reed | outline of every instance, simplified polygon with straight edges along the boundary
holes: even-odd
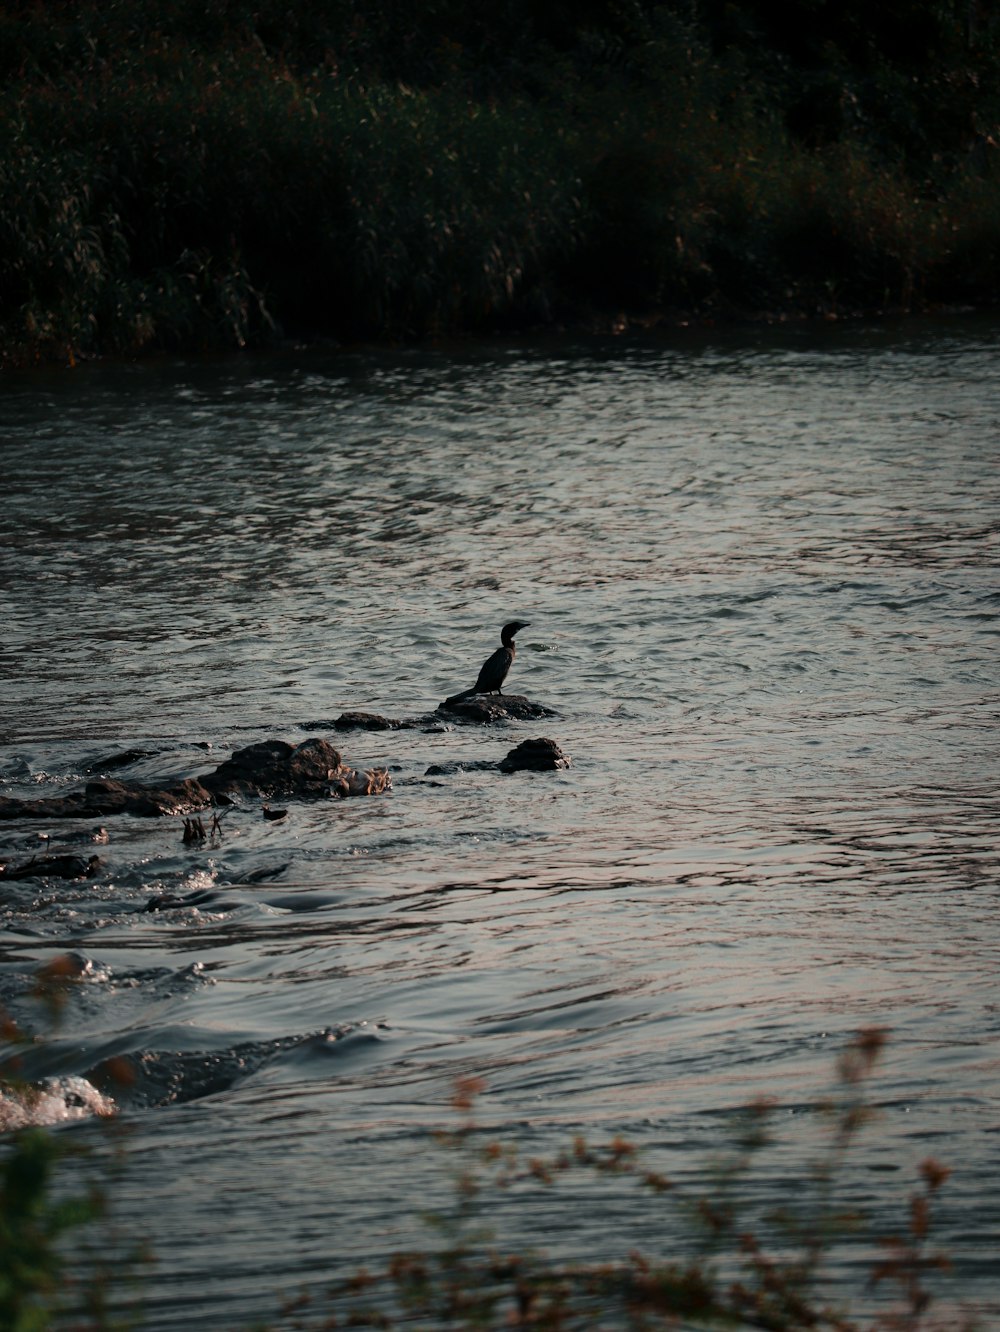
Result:
[[[596,5],[586,15],[559,5],[545,21],[522,0],[509,0],[488,16],[444,0],[419,12],[385,0],[359,17],[353,5],[227,3],[212,7],[144,0],[136,5],[9,5],[0,19],[0,356],[22,361],[169,348],[241,347],[285,334],[398,339],[657,309],[715,316],[919,308],[931,300],[996,301],[1000,201],[1000,23],[968,31],[969,8],[926,0],[914,5],[913,38],[874,27],[866,47],[838,9],[798,28],[770,29],[765,4],[747,4],[743,27],[733,30],[733,8],[678,4]]]

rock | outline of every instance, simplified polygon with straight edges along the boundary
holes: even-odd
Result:
[[[553,710],[532,702],[523,696],[488,694],[457,695],[445,700],[437,709],[438,714],[444,713],[453,719],[482,724],[508,720],[537,720],[557,715]]]
[[[451,776],[467,772],[480,771],[499,771],[507,773],[518,771],[548,771],[568,768],[572,762],[552,739],[538,738],[525,741],[509,752],[505,758],[498,763],[492,760],[455,760],[432,764],[425,770],[424,777]]]
[[[149,913],[184,906],[184,899],[177,894],[162,894],[149,899],[143,911]]]
[[[524,741],[514,749],[497,765],[502,772],[531,771],[547,771],[569,768],[571,761],[553,740],[546,738],[538,738]]]
[[[84,792],[85,808],[99,816],[121,813],[150,817],[187,814],[204,808],[211,803],[211,795],[197,779],[187,779],[167,789],[133,783],[129,784],[108,777],[87,783]]]
[[[296,746],[277,740],[260,742],[235,753],[212,773],[198,779],[215,796],[261,795],[269,797],[307,796],[320,797],[376,794],[392,788],[387,769],[377,769],[361,773],[343,765],[340,752],[324,739],[311,738]]]
[[[89,764],[85,770],[88,773],[103,772],[127,766],[153,755],[155,751],[137,748],[133,748],[120,753],[104,757]]]
[[[497,764],[492,760],[456,760],[430,765],[425,771],[424,776],[450,776],[460,773],[475,771],[496,770]]]
[[[6,865],[0,871],[0,879],[15,880],[43,877],[55,877],[67,879],[81,879],[94,877],[104,864],[100,857],[93,855],[88,858],[72,854],[55,854],[46,856],[35,857],[19,866]]]
[[[98,844],[108,844],[111,840],[107,828],[100,826],[96,826],[88,830],[79,829],[60,834],[59,841],[65,845]],[[47,843],[51,840],[50,835],[44,832],[38,832],[31,840]]]
[[[218,898],[218,893],[208,889],[202,889],[183,896],[170,893],[163,894],[150,898],[143,910],[145,913],[215,903]]]
[[[262,741],[235,752],[212,772],[163,787],[102,778],[87,783],[83,791],[32,801],[0,796],[0,818],[99,818],[122,813],[140,816],[191,815],[215,805],[229,805],[246,798],[283,796],[318,797],[370,795],[392,789],[388,769],[358,772],[343,765],[340,752],[322,738],[311,738],[296,746],[280,740]]]
[[[357,730],[389,730],[398,729],[405,724],[398,719],[391,719],[378,714],[361,711],[350,711],[342,713],[334,722],[332,727],[338,731]]]
[[[343,765],[340,752],[322,738],[312,738],[296,746],[277,740],[260,742],[235,753],[212,773],[198,779],[213,795],[316,796],[374,794],[390,788],[391,784],[387,770],[378,768],[362,774]]]
[[[343,732],[354,730],[366,730],[371,731],[386,730],[411,729],[422,724],[421,719],[390,718],[379,714],[358,710],[351,710],[341,713],[337,718],[301,723],[303,730],[327,731],[332,730]]]
[[[268,740],[255,743],[235,752],[212,772],[201,777],[200,781],[212,795],[236,798],[257,795],[269,796],[287,788],[291,780],[290,765],[296,747],[282,740]],[[340,767],[341,753],[326,744],[325,762],[319,771],[313,754],[312,773],[326,780],[330,771]]]

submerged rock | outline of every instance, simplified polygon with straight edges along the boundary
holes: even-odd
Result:
[[[424,777],[439,776],[450,776],[466,772],[495,770],[497,766],[496,762],[489,760],[454,760],[441,763],[435,763],[428,766],[424,773]]]
[[[6,865],[0,868],[0,879],[9,880],[20,880],[39,877],[55,877],[67,879],[81,879],[94,877],[100,870],[104,863],[98,855],[87,857],[71,854],[55,854],[33,858],[18,866]]]
[[[154,756],[155,750],[136,748],[132,748],[122,752],[103,757],[90,763],[85,770],[88,773],[97,773],[129,766],[143,759]]]
[[[414,729],[426,725],[426,718],[391,718],[380,714],[359,710],[350,710],[342,713],[334,719],[320,720],[301,723],[302,730],[331,730],[342,732],[357,730],[373,731]]]
[[[498,765],[501,771],[508,773],[519,771],[546,771],[569,768],[571,761],[554,741],[548,738],[541,737],[524,741],[509,753]]]
[[[506,720],[537,720],[557,715],[553,710],[532,702],[523,696],[491,694],[460,694],[448,698],[438,706],[437,714],[447,714],[451,719],[480,724]]]
[[[379,714],[362,711],[348,711],[343,713],[331,724],[336,731],[361,730],[392,730],[404,728],[412,724],[398,719],[388,718]]]
[[[185,895],[181,895],[169,893],[157,895],[149,899],[142,911],[149,913],[165,910],[203,905],[216,902],[219,893],[209,889],[201,889]]]
[[[107,777],[87,783],[84,789],[65,796],[26,800],[0,796],[0,818],[100,818],[122,813],[140,816],[190,815],[215,805],[226,805],[249,797],[333,797],[371,795],[392,789],[388,769],[373,769],[362,773],[344,765],[339,751],[322,738],[311,738],[296,746],[280,740],[262,741],[235,752],[212,772],[161,787],[151,784],[127,783]]]
[[[424,777],[451,776],[462,773],[480,771],[500,771],[506,773],[521,771],[549,771],[568,768],[572,763],[555,741],[547,738],[537,738],[524,741],[498,762],[491,760],[455,760],[432,764],[425,770]]]

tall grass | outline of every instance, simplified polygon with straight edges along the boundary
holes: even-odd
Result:
[[[65,349],[137,351],[149,345],[242,345],[273,330],[272,309],[291,326],[346,336],[406,336],[478,325],[515,304],[535,301],[548,260],[573,231],[577,181],[565,137],[549,117],[516,101],[488,106],[448,93],[362,85],[327,75],[306,80],[247,58],[209,67],[194,61],[148,85],[111,73],[97,90],[71,85],[38,88],[20,103],[0,166],[0,282],[3,342],[41,356]]]
[[[995,23],[966,50],[957,9],[944,73],[811,48],[801,69],[754,31],[742,46],[723,43],[728,15],[695,25],[690,5],[593,6],[591,20],[543,21],[515,0],[488,19],[443,0],[417,13],[385,0],[362,13],[349,3],[251,6],[232,0],[215,8],[148,0],[132,5],[11,5],[0,22],[0,356],[23,360],[176,347],[242,346],[285,333],[401,338],[631,310],[682,309],[714,315],[789,310],[807,313],[997,299],[1000,192],[1000,40]]]

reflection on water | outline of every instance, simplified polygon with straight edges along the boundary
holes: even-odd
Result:
[[[35,1077],[84,1078],[124,1054],[140,1074],[118,1097],[129,1112],[131,1166],[118,1211],[148,1233],[160,1260],[150,1279],[150,1327],[188,1327],[193,1317],[238,1326],[271,1307],[273,1292],[322,1282],[335,1259],[369,1261],[415,1234],[401,1195],[427,1200],[448,1191],[448,1172],[424,1141],[460,1072],[486,1077],[482,1116],[540,1151],[574,1132],[626,1132],[674,1175],[700,1171],[736,1109],[762,1093],[776,1098],[787,1123],[782,1178],[814,1141],[813,1101],[846,1034],[867,1023],[891,1028],[878,1119],[858,1155],[857,1198],[894,1226],[918,1160],[931,1153],[953,1165],[941,1222],[962,1293],[997,1314],[996,1241],[997,683],[1000,388],[995,327],[980,323],[643,342],[286,356],[213,363],[86,367],[71,375],[16,377],[0,388],[5,679],[0,775],[7,795],[65,788],[120,747],[144,749],[127,774],[144,779],[206,771],[231,747],[271,733],[295,740],[348,707],[415,716],[471,681],[506,618],[529,620],[508,686],[558,710],[544,728],[574,760],[569,772],[512,778],[481,771],[425,780],[429,763],[501,757],[527,730],[360,732],[341,737],[348,761],[393,767],[393,795],[329,806],[299,805],[278,825],[248,807],[230,812],[221,841],[185,850],[174,822],[113,821],[98,882],[5,884],[1,996],[18,1008],[32,962],[71,947],[92,963],[57,1039],[33,1055]],[[503,1234],[568,1251],[677,1241],[617,1195],[595,1209],[561,1209],[556,1197],[497,1209]],[[27,856],[43,830],[61,845],[70,828],[0,826],[3,854]],[[158,892],[187,898],[176,910],[144,911]]]

